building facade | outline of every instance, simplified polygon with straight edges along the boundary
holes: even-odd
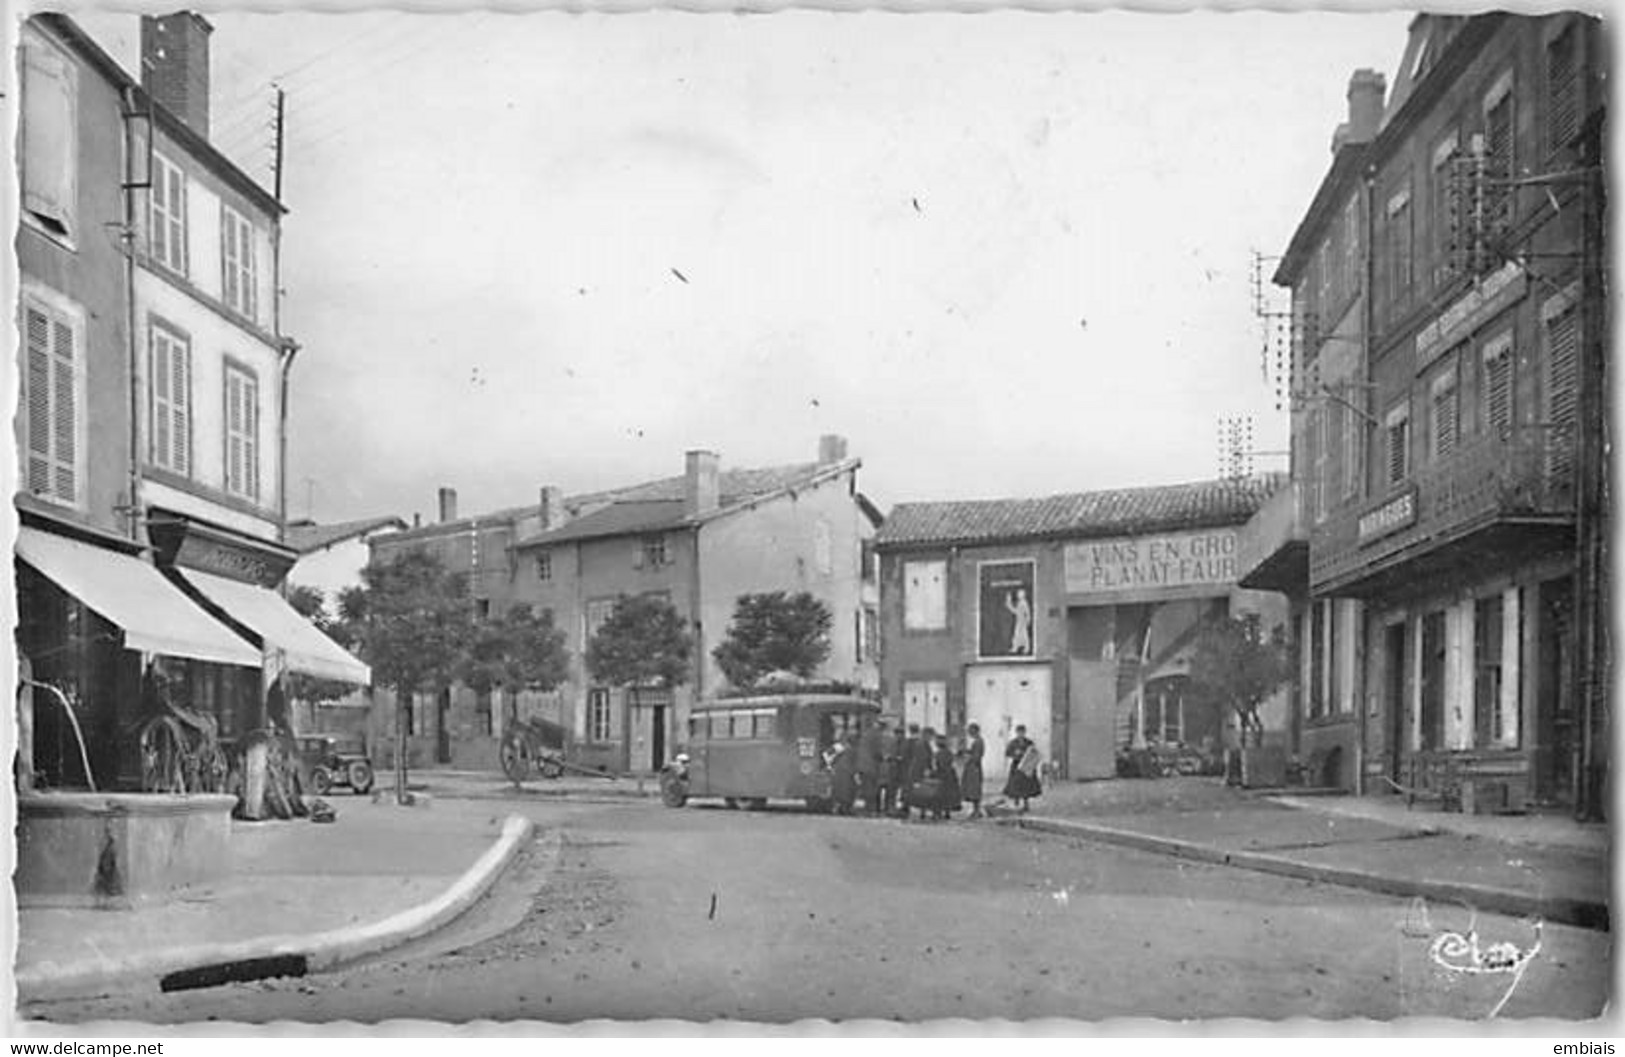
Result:
[[[726,689],[711,651],[723,640],[739,595],[769,591],[810,592],[832,613],[831,653],[819,676],[873,690],[879,682],[875,651],[878,599],[871,545],[880,514],[856,489],[860,460],[847,456],[844,438],[821,438],[818,461],[779,467],[724,470],[714,452],[687,452],[683,475],[613,490],[567,497],[558,488],[541,488],[536,505],[458,519],[454,492],[442,488],[438,523],[372,539],[373,561],[384,561],[405,549],[429,549],[468,580],[471,604],[479,615],[493,615],[525,602],[566,633],[569,678],[550,692],[523,692],[508,699],[457,686],[436,696],[420,694],[409,711],[408,744],[416,762],[493,768],[505,726],[538,715],[572,730],[571,752],[579,764],[608,771],[644,773],[657,770],[678,750],[692,703]],[[583,661],[588,643],[623,596],[661,595],[683,616],[694,639],[693,672],[684,684],[669,690],[595,685]],[[373,724],[379,749],[387,749],[394,733],[394,698],[380,690]]]
[[[1355,74],[1348,132],[1274,279],[1292,290],[1294,322],[1293,474],[1301,500],[1301,524],[1279,538],[1308,537],[1301,636],[1307,661],[1299,721],[1305,744],[1343,744],[1359,762],[1343,779],[1351,790],[1429,792],[1514,811],[1532,799],[1596,813],[1607,768],[1607,503],[1601,138],[1607,58],[1598,20],[1568,12],[1549,16],[1417,17],[1389,99],[1377,74]]]
[[[305,671],[365,684],[367,670],[291,611],[275,592],[295,555],[281,543],[282,422],[286,377],[295,346],[278,332],[272,278],[283,207],[208,142],[208,22],[186,13],[142,20],[142,81],[134,80],[71,20],[61,15],[35,15],[22,26],[19,232],[21,405],[15,432],[22,471],[14,501],[21,521],[17,550],[22,695],[38,777],[43,784],[117,787],[141,780],[137,732],[153,708],[148,691],[160,671],[181,707],[210,718],[227,739],[267,725],[267,691],[283,671]],[[88,753],[79,753],[68,712],[87,729]]]
[[[1200,627],[1209,619],[1252,612],[1269,628],[1285,620],[1286,606],[1278,594],[1241,589],[1236,566],[1239,530],[1281,482],[1277,475],[1189,484],[1011,500],[901,504],[890,512],[876,542],[881,566],[882,656],[881,685],[888,711],[905,721],[956,734],[976,722],[990,746],[1001,747],[1020,724],[1066,778],[1111,777],[1120,750],[1148,743],[1221,746],[1229,719],[1186,698],[1190,654]],[[1006,763],[996,750],[985,762],[989,782],[1001,781]],[[1279,700],[1265,710],[1265,726],[1278,732],[1286,714]]]

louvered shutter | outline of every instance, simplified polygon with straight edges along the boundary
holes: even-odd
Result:
[[[178,168],[171,168],[169,175],[170,187],[169,201],[170,205],[170,235],[171,261],[174,267],[183,274],[188,273],[188,248],[186,239],[185,213],[187,208],[185,190],[184,176]]]
[[[223,296],[227,305],[235,308],[239,306],[239,269],[238,228],[235,216],[222,204],[221,209],[221,226],[223,243],[222,252],[222,282]]]
[[[155,329],[150,334],[151,357],[150,370],[152,438],[151,445],[151,458],[154,464],[168,468],[173,466],[171,438],[172,424],[171,397],[171,347],[166,335]]]
[[[75,167],[74,69],[69,61],[49,46],[30,40],[24,47],[20,161],[23,208],[59,228],[63,234],[70,233],[76,185]]]
[[[1403,417],[1389,422],[1387,429],[1388,482],[1391,486],[1400,484],[1406,479],[1408,467],[1408,419]]]
[[[239,493],[244,490],[242,467],[243,458],[242,443],[243,426],[242,421],[242,378],[236,371],[228,370],[226,376],[226,474],[228,492]]]
[[[1576,36],[1572,25],[1563,30],[1548,46],[1548,131],[1550,149],[1557,150],[1568,144],[1578,132],[1579,116],[1579,82],[1575,48]]]
[[[245,482],[248,496],[257,500],[260,496],[259,450],[260,422],[257,382],[251,378],[244,378],[244,407],[245,435],[244,442]]]
[[[1431,384],[1432,438],[1432,455],[1436,460],[1448,457],[1454,450],[1458,432],[1458,398],[1455,368],[1451,369],[1436,376]]]
[[[1549,473],[1555,478],[1567,479],[1574,472],[1575,430],[1577,415],[1578,330],[1576,309],[1571,306],[1547,322],[1548,356],[1548,421],[1550,426]]]
[[[1485,394],[1485,426],[1491,436],[1506,439],[1510,434],[1512,422],[1511,352],[1509,346],[1501,346],[1486,357],[1484,368]]]
[[[77,497],[76,456],[76,396],[73,330],[65,321],[57,320],[52,322],[54,338],[52,354],[54,430],[52,459],[54,474],[54,494],[61,499],[72,503]]]
[[[27,432],[27,478],[29,492],[37,494],[49,491],[52,475],[51,446],[51,384],[52,368],[50,344],[51,321],[46,314],[29,305],[25,310],[28,427]]]

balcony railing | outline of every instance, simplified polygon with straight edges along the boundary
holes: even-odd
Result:
[[[1559,521],[1574,514],[1572,435],[1550,429],[1527,428],[1504,435],[1486,435],[1464,439],[1450,455],[1418,469],[1409,481],[1376,499],[1337,510],[1310,533],[1310,579],[1314,587],[1342,583],[1361,570],[1373,568],[1404,551],[1415,551],[1458,539],[1482,527],[1502,521]]]

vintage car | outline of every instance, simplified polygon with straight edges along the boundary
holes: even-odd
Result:
[[[354,794],[366,794],[372,789],[375,779],[373,768],[359,745],[343,742],[331,735],[313,735],[297,737],[300,770],[308,776],[307,789],[317,796],[327,795],[336,786],[348,786]]]

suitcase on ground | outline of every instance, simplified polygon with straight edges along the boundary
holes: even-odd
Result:
[[[941,797],[941,783],[939,779],[927,778],[916,782],[908,791],[908,802],[910,807],[934,807]]]

